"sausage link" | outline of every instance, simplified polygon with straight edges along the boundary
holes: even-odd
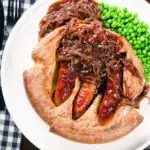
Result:
[[[74,87],[75,78],[71,70],[70,70],[68,62],[61,62],[60,65],[60,69],[59,74],[58,81],[55,92],[54,101],[54,102],[57,106],[64,102],[64,101],[68,99],[71,94]]]
[[[106,89],[105,94],[99,108],[99,115],[100,119],[105,120],[109,118],[115,111],[117,107],[120,100],[120,95],[121,93],[120,88],[117,89],[116,87],[120,87],[121,85],[122,76],[122,72],[120,71],[116,73],[115,74],[115,79],[114,77],[113,81],[109,79],[108,80]]]
[[[91,103],[92,100],[94,96],[96,90],[96,86],[94,84],[90,83],[83,83],[81,88],[78,94],[77,95],[75,100],[73,104],[73,118],[76,119],[82,116],[83,112],[84,114],[85,112],[88,108]]]

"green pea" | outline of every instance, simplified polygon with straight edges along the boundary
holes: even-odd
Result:
[[[137,52],[138,54],[142,54],[142,50],[141,52],[140,48]]]
[[[117,18],[117,22],[120,23],[121,23],[121,18]]]
[[[129,40],[129,43],[132,44],[134,42],[131,40]]]
[[[138,20],[136,18],[133,22],[134,25],[137,25],[138,24]]]
[[[105,14],[106,18],[110,18],[110,13],[108,12]]]
[[[137,41],[135,39],[134,42],[135,46],[137,43]]]
[[[133,16],[135,18],[137,18],[138,14],[139,13],[134,13]]]
[[[140,38],[142,35],[143,34],[139,32],[138,34],[137,32],[137,35],[139,38],[140,41]]]
[[[100,6],[104,6],[104,2],[100,2],[99,4]]]
[[[144,41],[145,39],[142,35],[140,39],[142,41]]]
[[[122,28],[118,28],[118,32],[121,33],[122,32]]]
[[[146,31],[146,28],[142,28],[141,31],[144,32]]]
[[[135,32],[136,31],[137,33],[137,27],[133,25],[132,26]]]
[[[138,56],[141,60],[142,56],[140,53]]]
[[[139,33],[143,32],[142,31],[141,28],[138,28],[137,31]]]
[[[145,45],[142,41],[141,48],[144,49],[145,49]]]
[[[150,82],[150,78],[147,78],[147,82]]]
[[[134,31],[131,29],[129,29],[128,32],[131,33]]]
[[[124,18],[124,13],[122,12],[120,12],[119,15],[120,18]]]
[[[109,29],[110,25],[109,23],[108,23],[106,23],[106,27],[108,27]]]
[[[128,9],[127,8],[123,8],[124,13],[125,12],[128,12]]]
[[[145,38],[145,46],[149,44],[149,42],[147,38]]]
[[[112,27],[117,27],[117,22],[115,20],[112,24]]]
[[[124,33],[128,32],[126,28],[122,31],[126,32]]]
[[[105,16],[102,16],[101,19],[104,20],[105,20]]]
[[[129,23],[127,24],[128,28],[132,28],[133,27],[132,23]]]
[[[149,70],[149,74],[150,72],[150,63],[149,65],[147,61],[147,67]]]
[[[135,37],[137,35],[134,33],[135,32],[131,33],[131,37]]]
[[[143,54],[147,54],[147,51],[145,50],[143,50]]]
[[[108,7],[108,4],[105,4],[104,7],[106,9],[108,9],[109,5]]]
[[[148,64],[150,64],[150,60],[148,60]]]
[[[149,48],[148,45],[147,47],[146,45],[145,50],[147,50],[148,52]]]
[[[130,36],[129,35],[125,38],[128,40],[130,40]]]
[[[119,8],[117,6],[113,6],[112,9],[114,11],[118,10]]]
[[[135,49],[138,49],[139,47],[138,43],[136,46],[135,44]]]
[[[112,23],[112,21],[113,20],[109,19],[108,18],[107,23],[111,24],[109,23]]]
[[[107,11],[105,8],[103,12],[104,14],[108,12]]]

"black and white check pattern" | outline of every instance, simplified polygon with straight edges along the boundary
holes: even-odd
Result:
[[[4,11],[4,15],[5,19],[4,23],[5,27],[4,34],[3,49],[4,47],[10,32],[13,26],[11,28],[9,25],[10,29],[8,29],[8,25],[6,17],[7,18],[8,1],[9,0],[2,0]],[[36,0],[21,0],[22,6],[22,13],[26,11],[32,4],[34,4]]]
[[[0,114],[0,150],[19,150],[20,148],[21,137],[21,133],[15,125],[13,121],[11,119],[9,114],[7,110],[3,111],[1,111]]]
[[[21,138],[21,133],[16,126],[10,116],[7,110],[3,110],[5,111],[0,111],[0,150],[20,150]],[[0,49],[0,63],[1,65],[1,61],[3,50],[4,47],[11,30],[13,26],[9,26],[9,28],[8,29],[8,24],[6,18],[7,18],[8,0],[2,0],[4,11],[5,22],[4,23],[5,27],[4,28],[4,34],[3,47],[1,51]],[[26,11],[31,5],[35,3],[35,0],[21,0],[22,4],[22,12]]]

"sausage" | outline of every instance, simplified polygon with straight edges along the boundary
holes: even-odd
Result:
[[[60,63],[60,67],[58,81],[55,92],[55,95],[53,100],[56,106],[60,105],[62,103],[66,100],[68,99],[71,94],[74,87],[75,79],[74,75],[69,66],[70,66],[68,62],[62,62]]]
[[[118,89],[115,87],[119,87],[121,86],[122,76],[122,71],[120,70],[116,73],[115,73],[113,81],[109,79],[108,80],[107,82],[105,94],[99,108],[99,115],[100,119],[105,120],[109,118],[115,111],[117,107],[120,100],[120,95],[121,93],[120,88]]]
[[[74,101],[73,106],[73,118],[76,119],[82,116],[88,108],[92,101],[95,93],[96,91],[96,86],[92,83],[85,83],[87,82],[83,83],[81,88]]]

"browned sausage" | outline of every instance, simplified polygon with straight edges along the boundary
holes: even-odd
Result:
[[[80,117],[87,109],[91,103],[92,100],[94,96],[96,90],[96,86],[92,83],[83,83],[81,88],[78,94],[77,95],[73,105],[73,118],[76,119]]]
[[[57,86],[55,91],[54,102],[57,106],[64,102],[64,101],[68,99],[68,98],[71,94],[74,87],[75,78],[71,70],[70,70],[68,62],[61,62],[60,64],[60,68],[58,80]]]
[[[105,120],[111,116],[115,111],[117,107],[120,100],[120,96],[121,92],[120,89],[115,88],[118,86],[120,87],[122,77],[122,73],[121,70],[116,73],[115,74],[115,79],[114,77],[113,81],[109,79],[108,80],[107,82],[105,94],[99,108],[99,115],[100,119]]]

